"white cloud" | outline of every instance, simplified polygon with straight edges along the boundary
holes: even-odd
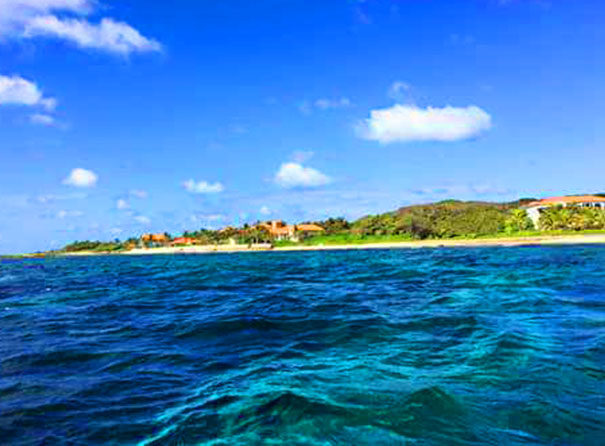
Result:
[[[86,188],[95,186],[98,180],[98,175],[92,171],[86,169],[80,168],[74,168],[70,173],[68,177],[63,180],[63,184],[72,186],[77,187]]]
[[[82,211],[73,211],[61,210],[56,213],[57,218],[61,219],[70,218],[75,218],[80,217],[84,215]]]
[[[122,233],[124,231],[120,228],[116,227],[110,229],[109,232],[111,235],[116,236]]]
[[[99,24],[93,24],[83,19],[61,19],[52,15],[34,17],[28,22],[24,33],[24,37],[32,37],[41,36],[58,38],[70,41],[82,48],[97,49],[124,55],[136,52],[142,52],[161,51],[161,45],[156,41],[143,36],[135,29],[123,22],[117,22],[109,18],[103,18]]]
[[[294,188],[299,187],[303,188],[316,187],[328,184],[332,181],[328,176],[313,168],[304,166],[298,163],[292,162],[288,162],[281,165],[275,176],[275,182],[282,187],[287,188]]]
[[[141,199],[144,199],[148,197],[148,195],[147,191],[143,190],[140,190],[134,189],[129,191],[129,195],[130,195],[133,197]]]
[[[18,76],[8,76],[0,75],[0,105],[6,105],[10,104],[14,105],[37,106],[41,107],[47,110],[53,110],[56,106],[56,100],[52,98],[48,98],[44,97],[40,89],[35,83]]]
[[[0,35],[4,34],[17,35],[22,32],[24,25],[32,18],[38,15],[47,14],[53,11],[65,12],[79,14],[85,14],[90,12],[91,5],[89,0],[0,0]]]
[[[22,38],[45,37],[56,38],[72,42],[82,48],[90,48],[125,55],[135,52],[161,51],[161,45],[156,41],[143,36],[140,32],[129,25],[110,18],[102,18],[99,23],[91,23],[84,17],[93,13],[98,3],[94,0],[0,0],[0,37]]]
[[[147,217],[142,215],[139,215],[134,217],[135,221],[143,225],[148,225],[151,223],[151,219]]]
[[[437,141],[448,142],[468,139],[477,136],[491,127],[491,116],[479,107],[473,106],[462,108],[447,106],[443,108],[428,107],[424,109],[413,105],[397,105],[389,108],[372,110],[369,119],[364,120],[358,127],[359,136],[365,139],[376,141],[384,144],[396,142],[427,141]]]
[[[130,206],[128,202],[126,200],[122,199],[118,199],[116,203],[116,208],[119,210],[125,210],[130,208]]]
[[[195,180],[189,179],[183,183],[183,187],[189,192],[195,194],[208,194],[219,193],[224,190],[224,186],[220,182],[210,183],[203,181],[196,182]]]
[[[56,122],[53,116],[45,114],[39,113],[34,114],[30,115],[30,122],[34,124],[47,126],[51,126],[55,125]]]
[[[271,210],[266,206],[262,206],[260,209],[260,214],[265,215],[269,215],[271,214]]]

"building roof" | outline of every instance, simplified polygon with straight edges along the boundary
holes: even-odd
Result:
[[[167,240],[167,238],[165,234],[161,233],[162,234],[145,234],[140,238],[144,241],[153,241],[162,242]]]
[[[194,241],[194,239],[189,237],[178,237],[174,239],[172,243],[177,244],[184,244],[193,243]]]
[[[298,224],[300,225],[296,225],[296,229],[300,231],[324,231],[324,228],[318,225],[314,224]]]
[[[539,200],[528,204],[527,207],[547,206],[568,204],[591,203],[597,202],[601,203],[605,202],[605,197],[596,196],[590,195],[584,195],[582,196],[571,196],[551,197]]]
[[[294,227],[291,225],[285,225],[287,226],[283,226],[275,228],[270,228],[269,232],[274,235],[285,235],[289,234],[294,231]]]

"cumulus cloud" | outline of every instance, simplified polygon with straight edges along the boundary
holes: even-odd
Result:
[[[18,76],[8,76],[0,75],[0,105],[13,105],[38,106],[50,111],[56,107],[56,99],[44,97],[39,87],[33,82]]]
[[[224,186],[219,182],[211,183],[204,181],[197,181],[190,179],[183,183],[183,187],[189,192],[195,194],[208,194],[219,193],[224,190]]]
[[[464,108],[447,106],[443,108],[428,107],[423,109],[413,105],[396,105],[389,108],[370,111],[370,118],[360,123],[357,130],[360,137],[385,144],[394,142],[435,141],[450,142],[473,138],[491,128],[491,116],[479,107],[475,106],[469,106]]]
[[[80,168],[74,168],[70,173],[68,177],[63,180],[63,184],[76,187],[85,188],[94,187],[98,180],[98,175],[92,171],[86,169]]]
[[[116,208],[119,210],[126,210],[130,208],[130,206],[129,204],[126,200],[122,199],[118,199],[116,203]]]
[[[95,49],[125,55],[136,52],[161,51],[161,45],[155,40],[145,37],[137,30],[128,24],[109,18],[102,18],[99,23],[91,23],[86,17],[94,12],[97,2],[93,0],[0,0],[0,37],[23,38],[43,37],[60,39],[73,43],[82,48]]]
[[[306,167],[301,164],[294,162],[288,162],[281,165],[275,176],[275,182],[280,186],[286,188],[308,188],[317,187],[331,183],[331,178],[317,170],[310,167]]]

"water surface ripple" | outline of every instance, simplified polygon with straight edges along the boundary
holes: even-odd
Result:
[[[355,444],[388,445],[604,445],[605,439],[605,246],[391,250],[126,257],[0,260],[0,443],[8,445],[95,445],[202,445],[273,444],[306,445]]]

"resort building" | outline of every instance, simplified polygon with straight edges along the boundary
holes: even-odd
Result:
[[[259,229],[264,229],[276,240],[288,240],[293,238],[295,233],[295,226],[286,224],[280,220],[275,220],[267,222],[261,223],[258,226]]]
[[[160,233],[162,234],[145,234],[141,236],[141,241],[144,243],[150,243],[156,245],[162,245],[166,244],[170,241],[166,235],[167,234]]]
[[[325,231],[324,228],[316,224],[298,224],[300,225],[296,225],[296,231],[297,235],[307,236],[310,235],[315,235],[321,233]]]
[[[298,241],[301,236],[306,236],[323,232],[325,230],[320,226],[315,224],[311,224],[289,225],[280,220],[275,220],[261,223],[257,227],[264,229],[276,240],[285,240]]]
[[[196,240],[192,238],[188,237],[176,237],[171,243],[172,246],[178,246],[185,245],[187,246],[192,245],[196,243]]]
[[[574,196],[552,197],[529,203],[526,207],[528,216],[537,228],[539,219],[544,209],[555,206],[561,206],[565,207],[569,206],[590,207],[605,209],[605,197],[589,195],[583,196]]]

